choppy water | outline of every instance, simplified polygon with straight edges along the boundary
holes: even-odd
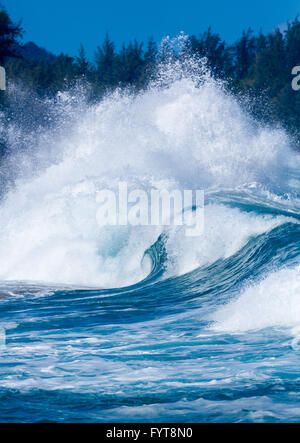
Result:
[[[26,122],[9,123],[10,154],[4,163],[8,169],[17,164],[20,172],[15,185],[8,189],[0,207],[0,338],[0,421],[209,422],[300,421],[300,246],[299,159],[284,131],[266,127],[252,120],[236,100],[223,90],[223,86],[202,73],[200,85],[187,68],[172,65],[148,91],[135,96],[116,92],[97,105],[87,105],[79,93],[62,94],[56,102],[45,105],[55,121],[47,131]],[[96,193],[104,187],[116,188],[119,180],[126,181],[131,188],[204,189],[206,197],[204,234],[198,238],[187,238],[181,229],[159,227],[98,227]]]

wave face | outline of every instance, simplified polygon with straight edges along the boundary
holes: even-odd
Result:
[[[121,91],[108,95],[98,104],[88,104],[82,87],[59,95],[55,100],[35,103],[26,120],[22,115],[10,123],[2,116],[2,124],[8,135],[9,152],[2,165],[6,185],[0,206],[0,359],[0,421],[154,421],[158,422],[229,421],[299,421],[298,395],[299,391],[298,344],[300,336],[300,262],[299,158],[287,134],[279,128],[269,127],[253,119],[238,100],[229,94],[222,83],[211,78],[204,65],[193,59],[163,65],[148,90],[137,94]],[[99,226],[97,222],[97,193],[103,189],[117,190],[119,181],[127,182],[129,189],[205,190],[205,230],[199,238],[187,238],[181,228],[158,226]],[[31,103],[24,92],[10,90],[11,97]]]

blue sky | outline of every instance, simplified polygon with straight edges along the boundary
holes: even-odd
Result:
[[[23,19],[23,26],[26,31],[24,41],[33,41],[39,45],[55,53],[65,52],[75,56],[81,42],[84,45],[90,58],[93,56],[96,46],[102,42],[106,31],[119,46],[123,42],[128,42],[133,39],[145,40],[152,36],[158,41],[165,35],[175,36],[181,31],[190,34],[201,32],[211,25],[214,30],[220,33],[223,38],[230,42],[238,38],[242,31],[250,26],[256,31],[262,28],[265,32],[269,32],[276,26],[294,18],[300,13],[300,5],[299,0],[206,0],[117,0],[113,1],[91,0],[0,0],[14,20]]]

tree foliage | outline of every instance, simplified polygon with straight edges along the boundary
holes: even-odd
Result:
[[[3,64],[8,57],[17,57],[18,53],[19,39],[23,36],[23,31],[21,27],[21,22],[16,24],[12,22],[6,10],[3,7],[0,11],[0,63]]]

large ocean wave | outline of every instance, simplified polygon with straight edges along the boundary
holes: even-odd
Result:
[[[48,122],[22,115],[9,122],[2,115],[2,123],[7,135],[8,153],[2,164],[6,187],[0,206],[0,287],[0,321],[7,338],[7,345],[2,351],[0,395],[6,399],[1,408],[1,419],[43,420],[80,421],[156,420],[167,421],[261,421],[290,419],[296,421],[299,417],[295,404],[298,391],[299,371],[296,364],[300,323],[299,280],[299,155],[293,150],[292,141],[284,130],[256,121],[237,98],[228,92],[225,85],[211,77],[202,61],[186,60],[163,66],[147,90],[139,93],[117,90],[93,105],[87,102],[82,86],[38,104],[42,116],[48,116]],[[97,222],[97,192],[102,189],[116,190],[120,181],[127,182],[129,189],[203,189],[205,193],[205,230],[199,238],[188,238],[181,227],[149,226],[100,226]],[[23,93],[11,89],[11,96]],[[59,408],[61,417],[54,416]]]

